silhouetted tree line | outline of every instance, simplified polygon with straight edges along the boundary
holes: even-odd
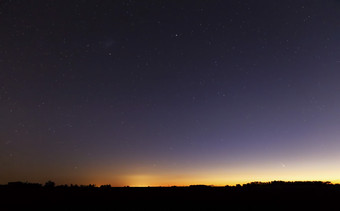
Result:
[[[333,186],[335,185],[328,181],[325,182],[321,181],[279,181],[261,182],[256,181],[254,182],[248,183],[243,185],[243,187],[260,187],[269,186],[267,187],[285,186],[289,187],[290,186],[313,186],[317,187],[324,186]]]
[[[55,188],[93,188],[97,188],[95,184],[83,185],[72,184],[68,185],[67,184],[63,185],[56,186],[54,181],[47,181],[44,185],[37,183],[23,182],[19,181],[17,182],[8,182],[8,184],[6,185],[0,185],[0,187],[17,188],[30,188],[37,189],[46,188],[50,189]],[[109,185],[103,185],[99,187],[101,188],[105,188],[112,187]]]
[[[227,185],[223,188],[238,188],[263,187],[339,187],[340,189],[340,184],[333,184],[328,181],[277,181],[263,182],[256,181],[248,183],[242,185],[238,184],[234,186]],[[46,188],[50,189],[55,188],[61,188],[65,189],[69,188],[92,189],[108,189],[115,188],[109,184],[98,186],[94,184],[84,185],[71,184],[69,185],[65,184],[56,186],[55,182],[51,181],[47,181],[44,185],[38,183],[34,183],[17,181],[18,182],[10,182],[6,185],[0,185],[0,187],[17,188],[32,188],[39,189]],[[157,187],[160,188],[187,188],[198,189],[217,188],[221,188],[220,186],[206,185],[202,185],[201,184],[197,185],[183,186],[177,187],[179,186],[163,187]],[[129,186],[125,186],[124,188],[129,188]]]
[[[329,202],[336,202],[340,197],[340,185],[328,182],[316,181],[308,181],[288,182],[282,181],[260,182],[253,182],[242,185],[238,184],[234,186],[218,186],[201,185],[162,187],[112,187],[108,184],[99,186],[93,184],[85,185],[57,185],[52,181],[48,181],[44,184],[24,182],[10,182],[5,185],[0,185],[0,210],[23,210],[12,206],[20,205],[26,207],[36,208],[40,206],[41,210],[46,210],[46,207],[54,207],[58,210],[82,210],[80,207],[88,211],[91,204],[96,211],[99,205],[118,207],[118,203],[128,207],[126,210],[149,210],[150,204],[158,204],[153,202],[165,202],[166,206],[172,206],[173,210],[176,210],[184,204],[190,202],[192,206],[197,204],[200,211],[202,202],[222,202],[223,207],[226,203],[231,211],[233,206],[238,209],[253,210],[254,207],[285,205],[288,210],[297,204],[301,205],[302,210],[306,210],[307,205],[313,208],[318,208],[321,210],[329,210],[324,207],[331,207]],[[134,201],[143,202],[146,209],[136,209],[135,205],[142,206],[140,203],[129,203]],[[71,204],[70,209],[64,209]],[[215,210],[207,208],[202,210]],[[7,206],[10,209],[2,209]]]

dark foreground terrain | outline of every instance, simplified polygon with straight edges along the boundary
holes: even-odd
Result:
[[[239,186],[213,187],[200,185],[185,187],[147,187],[143,188],[125,187],[120,188],[107,186],[96,187],[92,185],[86,186],[55,186],[53,182],[49,182],[44,185],[38,184],[16,182],[0,186],[1,205],[0,210],[26,210],[30,208],[34,210],[218,210],[250,210],[260,208],[264,208],[274,210],[280,209],[299,210],[304,210],[308,209],[317,210],[340,209],[340,185],[336,185],[326,182],[285,182],[276,181],[267,183],[260,183],[256,182]]]

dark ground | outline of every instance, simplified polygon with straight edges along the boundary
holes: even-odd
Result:
[[[23,183],[18,182],[0,186],[1,205],[0,210],[24,210],[32,208],[35,210],[249,210],[261,208],[272,210],[282,209],[289,210],[322,210],[339,209],[340,195],[340,186],[322,182],[281,182],[259,183],[252,183],[241,186],[223,187],[198,186],[182,187],[147,187],[143,188],[125,187],[120,188],[107,186],[98,187],[90,186],[55,186],[51,184],[43,186],[39,184]]]

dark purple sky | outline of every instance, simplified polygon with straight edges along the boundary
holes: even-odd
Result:
[[[186,185],[199,183],[220,185],[240,183],[256,180],[330,180],[336,182],[340,177],[340,1],[328,0],[190,1],[56,1],[49,0],[25,1],[5,1],[0,1],[0,184],[18,180],[36,182],[55,181],[59,183],[130,185]]]

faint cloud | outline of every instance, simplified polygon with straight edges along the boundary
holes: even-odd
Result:
[[[115,46],[116,42],[112,39],[107,39],[109,40],[105,40],[103,43],[103,47],[106,49],[110,48]]]

